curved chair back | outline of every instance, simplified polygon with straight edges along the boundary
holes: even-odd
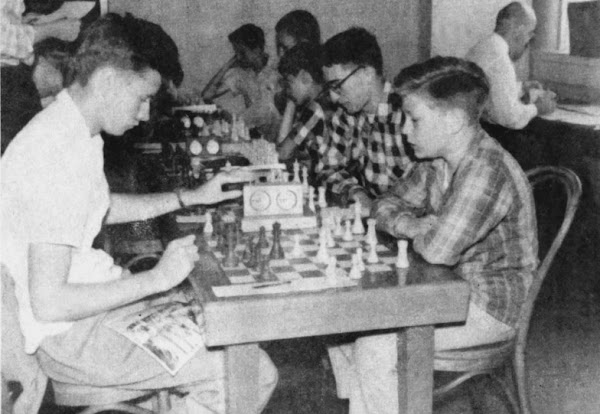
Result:
[[[564,240],[574,218],[582,193],[582,186],[579,178],[572,170],[563,167],[545,166],[541,166],[527,171],[526,173],[531,185],[534,190],[537,185],[551,181],[560,184],[564,190],[566,197],[566,203],[564,216],[561,225],[548,250],[544,257],[541,261],[517,323],[517,348],[524,349],[526,342],[529,324],[535,301],[544,280],[557,252]]]

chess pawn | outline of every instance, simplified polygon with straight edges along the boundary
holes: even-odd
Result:
[[[225,170],[223,171],[230,172],[233,168],[231,162],[228,160],[227,160],[225,165],[223,169]]]
[[[307,166],[303,166],[302,169],[302,179],[303,189],[303,193],[306,194],[309,192],[308,173],[308,168]]]
[[[293,248],[291,252],[291,256],[296,258],[301,257],[305,254],[303,250],[300,243],[300,234],[295,234],[294,237],[294,244]]]
[[[337,237],[342,237],[344,233],[344,231],[341,222],[341,218],[339,215],[335,215],[333,219],[334,219],[334,235]]]
[[[354,206],[355,214],[354,224],[352,230],[353,234],[364,234],[365,230],[364,226],[362,222],[362,213],[361,215],[362,208],[360,202],[356,202]]]
[[[268,248],[268,242],[266,238],[266,230],[264,226],[261,226],[259,230],[259,238],[258,243],[259,249],[264,249]]]
[[[214,228],[212,222],[212,215],[210,212],[206,212],[205,215],[205,221],[204,228],[203,230],[204,234],[212,234],[214,230]]]
[[[327,206],[326,198],[325,194],[326,188],[322,186],[318,188],[318,203],[319,207],[324,208],[328,207]]]
[[[353,254],[352,257],[352,266],[348,275],[349,278],[355,280],[360,279],[362,276],[361,269],[360,271],[359,259],[357,254]]]
[[[344,234],[342,238],[345,241],[352,241],[353,239],[351,228],[351,221],[349,218],[345,223],[345,230]]]
[[[363,249],[360,247],[358,247],[356,252],[357,262],[359,269],[361,272],[366,270],[366,267],[363,258]]]
[[[367,243],[372,244],[376,244],[377,242],[376,227],[376,219],[372,218],[368,218],[370,219],[367,219],[367,223],[368,227],[366,239]]]
[[[285,258],[283,247],[282,247],[280,238],[281,234],[281,224],[276,221],[273,225],[273,236],[272,247],[269,255],[270,259],[275,259],[277,260]]]
[[[298,161],[296,159],[293,164],[293,182],[296,183],[301,183],[300,176],[300,165]]]
[[[372,264],[374,263],[378,263],[379,261],[379,259],[376,250],[376,246],[378,246],[374,243],[373,243],[371,244],[370,245],[370,249],[369,254],[367,258],[367,262]]]
[[[309,202],[308,206],[310,210],[314,212],[316,211],[315,202],[314,197],[315,199],[315,188],[311,186],[309,188],[308,198]]]
[[[328,263],[329,257],[328,251],[327,248],[326,237],[324,234],[323,230],[321,230],[319,242],[319,248],[316,255],[315,259],[317,263],[321,263],[325,264]]]
[[[328,281],[333,285],[337,283],[337,258],[334,256],[332,256],[328,259],[325,274]]]
[[[222,122],[222,134],[226,136],[230,134],[231,130],[229,122],[228,122],[224,120]]]
[[[407,241],[405,240],[398,240],[397,243],[398,250],[398,254],[396,263],[396,267],[399,268],[405,268],[409,267],[409,264],[407,254]]]

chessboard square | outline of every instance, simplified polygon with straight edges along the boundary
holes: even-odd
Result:
[[[359,247],[360,243],[356,241],[347,241],[339,240],[337,242],[340,247],[345,249],[348,250],[354,250]]]
[[[299,272],[312,271],[320,271],[318,266],[314,263],[310,262],[311,263],[301,263],[295,264],[293,265],[293,269]]]
[[[311,264],[313,263],[309,258],[305,256],[306,257],[291,258],[287,259],[287,261],[290,265],[294,265],[295,266],[299,264]]]
[[[250,275],[250,271],[245,267],[241,265],[236,267],[232,268],[223,267],[223,269],[226,273],[228,277],[240,277]]]
[[[339,256],[346,255],[347,255],[348,251],[349,250],[342,248],[338,247],[328,248],[328,252],[330,256],[335,256],[339,258]]]
[[[391,265],[395,264],[397,258],[394,256],[388,256],[390,257],[382,256],[380,255],[379,257],[382,262],[386,264]]]
[[[233,276],[229,275],[229,279],[232,284],[237,284],[252,283],[256,282],[255,278],[251,275],[243,276]]]
[[[318,270],[313,270],[301,271],[297,272],[303,277],[301,278],[306,278],[323,277],[324,275],[325,274],[321,271],[317,269]]]
[[[367,269],[371,272],[384,272],[391,271],[392,269],[389,265],[377,263],[375,264],[367,264]]]
[[[282,273],[291,272],[293,272],[295,268],[286,263],[285,265],[280,265],[276,266],[271,264],[270,265],[271,270],[278,275]]]
[[[289,266],[289,264],[288,260],[284,259],[273,259],[269,261],[269,264],[271,268],[278,267],[282,267]]]
[[[302,277],[298,272],[291,270],[293,271],[285,272],[277,272],[277,276],[278,280],[282,281],[295,280],[302,279]]]
[[[339,263],[343,261],[351,261],[352,259],[352,254],[345,252],[344,253],[336,255],[337,261]]]
[[[376,250],[378,252],[378,256],[381,257],[396,257],[397,253],[393,252],[388,249],[384,247],[384,249],[380,249],[379,246],[378,246]]]
[[[352,261],[350,260],[338,260],[337,264],[338,264],[339,267],[344,268],[351,268],[352,266]]]

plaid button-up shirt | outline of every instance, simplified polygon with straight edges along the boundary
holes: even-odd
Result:
[[[1,29],[0,38],[0,61],[3,66],[8,65],[15,66],[22,62],[28,64],[33,63],[33,53],[34,31],[33,27],[22,23],[22,15],[25,9],[23,0],[2,0],[0,3],[0,25]]]
[[[414,250],[421,254],[428,262],[454,266],[457,273],[470,283],[472,301],[495,318],[509,325],[514,326],[538,265],[537,251],[538,247],[534,203],[528,180],[517,162],[494,140],[481,131],[480,137],[475,141],[450,179],[446,162],[441,159],[417,163],[408,175],[377,201],[374,211],[378,221],[378,227],[387,227],[392,235],[400,236],[397,226],[398,218],[404,214],[418,216],[432,214],[437,218],[437,222],[426,234],[416,237],[413,242]]]
[[[320,156],[316,171],[319,183],[338,196],[345,198],[356,190],[363,189],[374,198],[387,190],[396,179],[400,178],[413,162],[406,153],[401,130],[403,119],[400,96],[392,91],[390,82],[385,82],[384,87],[385,99],[378,105],[376,114],[370,115],[363,113],[356,115],[350,115],[340,108],[332,115],[329,126],[329,138],[326,146],[320,149]]]

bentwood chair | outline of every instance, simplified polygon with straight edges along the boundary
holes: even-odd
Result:
[[[511,411],[516,413],[531,414],[531,410],[527,391],[525,363],[527,336],[535,300],[554,258],[566,235],[573,220],[582,192],[580,180],[574,172],[566,168],[545,166],[535,168],[526,172],[533,190],[542,183],[553,182],[560,185],[566,194],[566,205],[562,223],[540,265],[523,307],[516,326],[516,336],[510,340],[479,346],[435,352],[434,370],[458,374],[452,380],[434,390],[434,395],[436,399],[446,395],[462,383],[475,377],[486,376],[499,385],[510,405]],[[477,394],[470,388],[472,400],[477,398]],[[478,384],[471,380],[468,385],[474,386]]]

